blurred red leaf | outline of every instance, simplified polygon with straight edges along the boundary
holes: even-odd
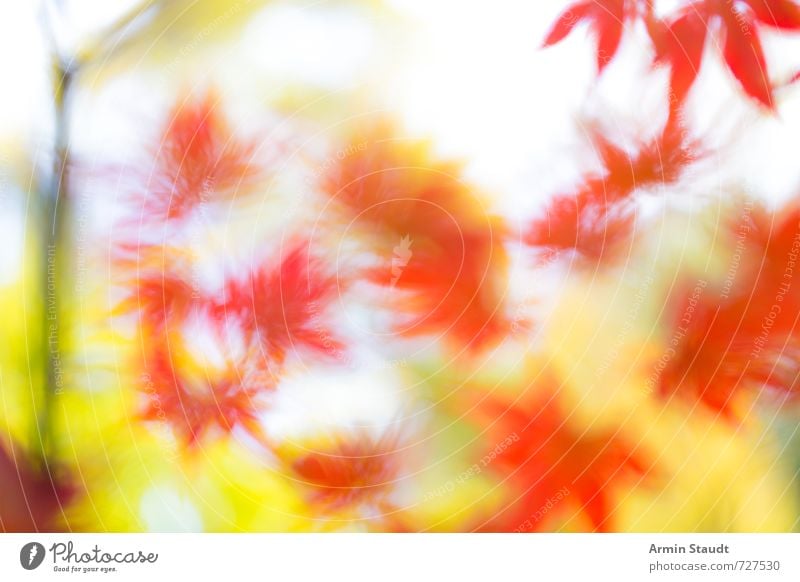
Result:
[[[638,0],[590,0],[588,1],[575,3],[560,15],[546,36],[542,46],[546,47],[558,43],[568,35],[576,25],[583,21],[589,22],[596,32],[597,38],[597,54],[598,70],[602,71],[617,53],[622,36],[625,22],[627,15],[635,13],[638,5]]]
[[[643,0],[594,0],[574,4],[560,15],[546,36],[542,46],[550,46],[563,40],[578,23],[586,21],[594,28],[598,39],[597,59],[600,73],[617,52],[626,21],[639,18],[644,21],[656,51],[656,61],[671,65],[670,100],[672,108],[683,103],[700,70],[707,34],[715,23],[719,25],[724,60],[737,82],[748,95],[769,109],[774,108],[773,91],[758,29],[760,24],[788,31],[800,31],[800,7],[792,0],[698,0],[686,3],[673,12],[660,19],[655,16],[651,2]]]
[[[220,434],[227,434],[237,427],[242,427],[258,438],[264,440],[257,416],[266,406],[264,397],[274,389],[274,385],[268,373],[255,369],[250,362],[230,361],[224,370],[204,370],[202,374],[189,374],[181,368],[180,346],[157,343],[150,351],[150,357],[143,367],[146,374],[146,404],[142,414],[144,420],[168,423],[183,443],[190,446],[196,445],[206,436],[216,431]]]
[[[655,45],[657,62],[668,62],[671,66],[671,76],[670,85],[671,91],[670,104],[679,104],[684,101],[700,70],[706,41],[708,26],[704,13],[700,9],[699,2],[687,8],[671,21],[658,21],[650,27],[650,33]]]
[[[484,435],[486,467],[511,488],[510,502],[479,527],[482,531],[548,531],[548,522],[535,519],[536,514],[558,499],[565,498],[554,508],[545,512],[551,518],[556,515],[569,518],[576,509],[585,514],[595,532],[612,530],[614,507],[612,497],[615,488],[627,486],[645,476],[651,468],[633,446],[621,436],[610,431],[591,432],[573,427],[551,391],[545,391],[532,397],[526,396],[514,403],[486,397],[478,406],[476,419],[482,427],[488,427]]]
[[[800,30],[800,7],[791,0],[743,0],[739,2],[715,0],[699,0],[685,5],[673,14],[660,21],[653,20],[648,27],[656,49],[657,62],[668,62],[671,66],[671,89],[673,105],[682,103],[695,80],[700,68],[707,34],[714,24],[718,25],[724,60],[732,74],[746,94],[769,109],[774,107],[773,90],[759,32],[759,24],[790,31]]]
[[[398,474],[399,468],[398,442],[395,436],[376,438],[366,433],[359,433],[339,436],[324,449],[307,452],[288,461],[294,475],[311,490],[310,498],[312,503],[325,507],[327,511],[334,511],[342,508],[365,503],[380,503],[381,499],[388,494]]]
[[[769,26],[791,31],[800,30],[800,6],[792,0],[745,0],[760,22]]]
[[[761,43],[753,16],[744,11],[738,12],[732,8],[730,12],[723,14],[723,21],[726,29],[723,50],[724,58],[730,70],[746,93],[769,108],[773,107],[772,88]]]
[[[796,263],[800,255],[800,208],[792,207],[774,213],[755,207],[745,213],[740,221],[730,227],[728,240],[739,257],[720,296],[710,289],[699,292],[691,284],[680,287],[673,298],[669,331],[678,344],[659,378],[659,393],[665,397],[678,396],[699,400],[732,421],[737,417],[738,394],[766,388],[794,397],[800,385],[798,371],[800,367],[800,287],[793,282]]]
[[[700,156],[699,144],[688,137],[680,124],[672,117],[658,136],[649,142],[639,144],[633,153],[615,144],[597,130],[592,133],[593,144],[603,166],[603,175],[589,176],[576,188],[575,192],[554,197],[548,206],[543,217],[535,219],[528,227],[524,240],[526,244],[545,253],[545,258],[572,251],[594,264],[613,260],[623,248],[623,244],[633,232],[636,208],[632,197],[637,189],[672,183],[679,179],[686,166]]]
[[[177,327],[188,316],[191,311],[200,307],[202,300],[198,289],[195,289],[189,281],[186,264],[177,260],[169,248],[152,245],[132,245],[122,244],[117,247],[114,259],[120,281],[124,286],[126,294],[124,299],[117,305],[114,312],[118,314],[138,313],[140,323],[145,324],[147,333],[160,333],[166,330],[168,321]]]
[[[490,215],[472,188],[460,180],[461,165],[437,160],[427,142],[400,138],[390,123],[382,121],[354,133],[348,141],[354,146],[345,149],[350,152],[323,178],[323,188],[354,223],[369,242],[373,254],[383,257],[385,265],[369,269],[367,275],[370,280],[387,288],[394,307],[401,316],[395,324],[400,334],[410,336],[440,334],[458,348],[476,349],[499,341],[511,325],[503,310],[504,281],[509,258],[503,244],[505,227],[499,217]]]
[[[221,102],[212,91],[198,99],[183,99],[177,102],[166,121],[159,141],[154,150],[154,167],[147,169],[146,182],[135,195],[134,201],[143,203],[142,212],[144,220],[162,221],[182,218],[203,205],[215,202],[222,198],[231,198],[247,192],[263,171],[255,161],[256,144],[243,140],[232,130],[222,111]]]
[[[543,47],[551,46],[561,41],[571,32],[573,28],[583,20],[589,18],[592,14],[593,5],[591,1],[577,3],[571,6],[559,16],[546,36],[543,42]]]
[[[278,363],[282,363],[290,351],[305,351],[328,358],[341,357],[347,348],[326,320],[330,309],[338,297],[340,281],[328,270],[322,260],[311,253],[308,240],[290,244],[284,255],[275,263],[266,262],[256,268],[244,278],[232,278],[227,282],[223,297],[211,310],[222,323],[237,321],[248,336],[262,344],[269,358]]]

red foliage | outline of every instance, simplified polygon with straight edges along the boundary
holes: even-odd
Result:
[[[186,265],[176,259],[167,249],[149,245],[143,245],[136,247],[121,245],[117,250],[115,262],[126,291],[126,297],[116,308],[116,313],[138,313],[141,321],[150,332],[164,332],[169,321],[177,327],[194,310],[201,306],[201,299],[199,291],[193,288],[186,273]]]
[[[545,216],[534,221],[529,227],[524,240],[526,244],[542,252],[542,259],[548,260],[566,252],[572,252],[594,264],[612,261],[624,247],[623,243],[630,239],[635,224],[635,208],[629,203],[606,204],[596,198],[592,183],[580,190],[574,195],[558,196],[550,202]]]
[[[44,469],[36,468],[24,452],[18,449],[8,450],[0,445],[0,527],[0,531],[7,533],[18,532],[47,532],[58,531],[62,509],[73,493],[73,489],[64,483],[62,479]]]
[[[720,26],[720,43],[723,48],[723,57],[730,71],[747,94],[768,108],[774,108],[773,91],[759,33],[760,24],[790,31],[800,31],[800,7],[791,0],[699,0],[688,4],[663,21],[651,24],[650,29],[657,53],[657,60],[670,63],[672,67],[672,79],[671,90],[676,101],[682,102],[699,72],[708,31],[714,26]]]
[[[178,101],[165,125],[156,154],[155,168],[149,176],[143,192],[137,194],[137,199],[143,201],[143,214],[145,219],[159,221],[182,218],[205,203],[215,202],[215,198],[222,196],[231,197],[250,188],[260,174],[260,170],[253,160],[256,150],[255,144],[243,141],[231,130],[219,107],[219,102],[211,92],[199,99]]]
[[[548,525],[536,515],[539,511],[565,497],[548,515],[559,514],[568,518],[577,506],[585,515],[595,531],[608,531],[612,528],[613,512],[612,497],[614,487],[632,479],[642,479],[649,469],[635,449],[620,436],[609,431],[593,432],[572,427],[564,412],[548,393],[513,404],[490,398],[478,405],[478,420],[482,426],[488,426],[485,451],[486,467],[510,488],[510,502],[479,528],[484,531],[545,531]]]
[[[731,227],[729,236],[737,251],[721,298],[712,292],[698,293],[685,286],[675,298],[670,331],[679,342],[675,352],[660,376],[659,391],[664,396],[679,395],[699,400],[730,419],[736,416],[737,393],[767,387],[792,396],[797,392],[800,363],[800,287],[794,279],[800,247],[800,208],[794,207],[773,214],[757,207],[744,214],[744,219]]]
[[[131,283],[132,293],[119,308],[139,312],[146,357],[144,365],[149,380],[147,404],[143,413],[144,419],[166,421],[178,431],[186,442],[194,443],[212,429],[227,433],[237,425],[247,427],[255,436],[260,436],[255,417],[262,407],[264,395],[273,389],[277,373],[290,350],[305,350],[329,357],[343,355],[344,346],[322,322],[337,293],[336,278],[327,274],[321,261],[310,254],[307,242],[294,244],[278,264],[261,266],[242,279],[232,278],[227,282],[222,299],[201,295],[186,282],[176,262],[168,260],[162,269],[146,271]],[[221,343],[232,323],[239,324],[235,331],[243,334],[246,344],[256,340],[264,352],[252,351],[247,358],[229,362],[226,371],[216,371],[213,377],[193,375],[180,363],[184,347],[179,338],[190,313],[196,313]]]
[[[256,416],[265,408],[264,396],[275,388],[267,374],[252,370],[250,364],[242,362],[228,362],[227,367],[221,370],[204,370],[200,373],[192,374],[181,368],[180,360],[170,349],[170,344],[162,344],[152,350],[150,359],[145,365],[147,384],[147,403],[142,414],[144,420],[169,423],[180,440],[189,445],[196,444],[215,430],[220,434],[228,433],[238,426],[258,437],[263,436]]]
[[[655,45],[657,63],[666,63],[671,64],[670,101],[673,106],[680,104],[684,101],[698,74],[702,63],[708,29],[706,15],[693,5],[668,20],[661,22],[651,21],[649,29]]]
[[[549,46],[557,43],[566,37],[576,25],[583,21],[587,21],[591,23],[597,36],[597,58],[598,68],[601,72],[615,55],[619,46],[622,36],[626,19],[636,16],[640,4],[640,0],[588,0],[575,3],[562,13],[546,36],[543,46]]]
[[[223,298],[211,309],[219,321],[239,323],[247,336],[260,342],[269,358],[278,363],[282,363],[290,351],[306,351],[329,358],[340,357],[344,354],[345,346],[326,322],[325,318],[339,294],[338,280],[326,268],[323,262],[312,254],[307,241],[300,241],[289,246],[288,250],[277,264],[264,263],[243,279],[230,279],[226,285]]]
[[[637,189],[673,183],[679,178],[683,170],[697,155],[697,145],[687,139],[680,125],[671,118],[662,133],[650,142],[641,144],[631,153],[613,143],[596,130],[593,134],[593,141],[604,170],[603,175],[587,177],[574,193],[556,196],[550,203],[544,216],[533,221],[525,235],[526,244],[544,253],[546,258],[569,250],[594,263],[611,261],[623,247],[623,243],[630,238],[635,223],[635,206],[632,196]]]
[[[504,262],[504,253],[498,242],[485,237],[483,233],[461,233],[461,240],[453,240],[451,245],[443,240],[450,235],[440,232],[442,239],[426,247],[419,243],[413,257],[393,286],[398,291],[409,291],[408,296],[398,300],[397,306],[413,316],[401,324],[409,335],[445,333],[456,346],[476,349],[497,342],[509,328],[509,322],[498,312],[501,308],[502,290],[491,272],[494,253],[500,253]],[[372,280],[386,284],[385,270],[372,273]]]
[[[151,325],[158,328],[163,328],[166,324],[167,320],[180,321],[187,315],[195,301],[195,294],[190,284],[175,274],[165,271],[160,274],[149,273],[139,278],[136,301],[142,306],[144,319]]]
[[[383,497],[387,494],[398,474],[399,464],[397,449],[397,439],[393,437],[385,437],[377,439],[364,432],[337,438],[326,450],[308,452],[290,462],[291,470],[303,483],[311,488],[311,502],[320,505],[331,511],[366,503],[375,503],[381,505]]]
[[[505,229],[499,218],[489,215],[470,187],[459,180],[459,165],[436,160],[426,142],[399,139],[390,124],[380,123],[366,129],[366,135],[356,135],[349,142],[367,146],[348,148],[352,152],[324,177],[323,187],[328,194],[354,221],[359,231],[366,235],[375,250],[383,247],[382,257],[391,258],[391,268],[383,266],[369,270],[368,279],[391,290],[396,310],[406,316],[395,324],[400,333],[409,336],[440,334],[459,348],[478,348],[499,340],[510,325],[503,313],[504,278],[508,268],[508,257],[503,245]]]
[[[152,241],[154,231],[161,228],[165,239],[189,225],[181,220],[207,203],[249,191],[261,174],[262,167],[254,164],[255,144],[241,140],[227,124],[212,93],[177,104],[165,126],[152,174],[134,196],[143,213],[140,217],[129,216],[122,226],[139,228],[133,237],[125,230],[113,257],[127,295],[118,306],[117,313],[137,313],[144,350],[143,366],[151,385],[142,418],[167,422],[190,444],[212,431],[227,433],[236,426],[243,426],[259,437],[256,416],[263,404],[263,396],[274,388],[276,368],[283,363],[290,349],[303,349],[328,356],[341,354],[344,346],[322,322],[337,293],[336,279],[327,272],[321,260],[311,255],[307,242],[295,243],[278,263],[262,265],[242,277],[232,277],[226,282],[221,299],[192,286],[191,250]],[[195,315],[221,343],[235,321],[248,349],[253,340],[265,348],[262,354],[253,349],[245,360],[234,358],[211,378],[192,371],[172,350],[189,322]]]
[[[780,29],[785,30],[800,30],[800,5],[796,4],[794,0],[744,0],[752,11],[755,17],[760,23]]]
[[[751,97],[770,109],[774,107],[773,93],[758,27],[764,25],[788,31],[800,31],[800,7],[792,0],[696,0],[684,3],[679,9],[661,20],[655,17],[650,0],[590,0],[574,4],[558,19],[545,40],[545,47],[563,39],[577,23],[586,20],[591,21],[598,35],[598,59],[600,70],[616,54],[625,21],[640,18],[645,22],[655,48],[657,63],[668,63],[671,67],[671,102],[673,106],[682,103],[698,74],[701,66],[706,39],[710,30],[717,25],[720,30],[720,43],[723,47],[723,57],[729,69],[744,91]]]

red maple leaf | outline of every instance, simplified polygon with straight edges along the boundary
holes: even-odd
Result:
[[[541,252],[543,260],[547,261],[567,252],[572,252],[594,264],[612,261],[623,249],[623,243],[631,237],[635,222],[635,208],[629,203],[605,204],[597,199],[592,183],[572,195],[558,196],[551,201],[544,216],[533,221],[528,229],[524,240],[526,244]]]
[[[796,4],[793,0],[745,0],[755,15],[759,22],[779,29],[792,31],[796,30],[800,30],[800,5]]]
[[[383,121],[366,127],[350,138],[352,154],[345,157],[323,177],[323,188],[364,236],[374,254],[384,259],[384,265],[369,270],[367,276],[373,282],[386,287],[393,306],[400,315],[395,322],[398,333],[408,336],[439,334],[458,349],[477,349],[500,340],[511,325],[503,310],[504,281],[509,258],[503,244],[505,227],[499,217],[489,214],[472,188],[459,179],[462,170],[459,164],[439,160],[431,152],[431,145],[426,141],[400,138],[391,123]]]
[[[164,329],[169,319],[177,323],[186,317],[191,310],[193,306],[197,304],[196,292],[188,281],[176,273],[166,270],[159,272],[151,271],[138,278],[135,297],[130,299],[131,304],[134,300],[140,308],[144,322],[156,329]]]
[[[603,70],[610,61],[615,56],[621,41],[626,19],[636,15],[641,4],[640,0],[588,0],[573,4],[560,15],[546,36],[542,46],[546,47],[558,43],[568,35],[576,25],[584,21],[589,22],[594,29],[597,36],[597,62],[599,71]]]
[[[701,68],[706,40],[710,30],[717,26],[724,60],[735,79],[748,95],[771,110],[774,106],[773,91],[758,28],[763,25],[786,31],[800,31],[800,7],[792,0],[696,0],[689,2],[664,18],[656,18],[650,0],[589,0],[575,3],[560,15],[545,38],[544,46],[550,46],[564,39],[577,24],[586,21],[592,25],[598,37],[598,67],[601,72],[617,52],[626,21],[641,19],[645,22],[656,51],[656,63],[668,63],[671,67],[670,102],[673,107],[683,103]]]
[[[666,367],[659,375],[659,393],[665,397],[679,396],[699,401],[731,420],[736,418],[740,394],[766,388],[794,397],[800,387],[800,316],[800,287],[793,282],[795,264],[800,256],[800,208],[794,207],[774,213],[755,207],[729,229],[729,242],[737,248],[738,263],[721,291],[709,289],[699,293],[695,286],[683,285],[673,298],[669,333],[677,344]]]
[[[182,99],[176,103],[166,121],[154,154],[155,159],[153,168],[148,168],[144,183],[134,195],[134,201],[142,204],[142,219],[160,221],[183,218],[203,204],[217,202],[221,197],[230,198],[248,192],[263,171],[255,161],[256,145],[237,136],[222,112],[220,100],[210,92],[199,99]]]
[[[138,245],[121,244],[115,250],[114,262],[126,293],[125,298],[115,307],[114,314],[126,314],[135,313],[139,316],[139,320],[146,328],[148,333],[160,333],[166,330],[168,322],[178,326],[193,310],[200,308],[202,301],[200,293],[191,283],[187,264],[176,259],[167,247],[146,244]]]
[[[701,1],[690,5],[673,17],[665,21],[651,21],[648,28],[655,45],[657,63],[667,63],[671,64],[670,95],[670,105],[675,106],[683,103],[699,72],[702,62],[708,29],[707,17],[703,9],[704,2]]]
[[[533,221],[525,235],[526,244],[543,252],[546,258],[571,250],[594,263],[612,260],[624,248],[622,243],[629,239],[635,223],[635,207],[633,195],[637,189],[672,183],[678,180],[686,166],[700,156],[698,143],[688,138],[676,117],[671,117],[664,129],[656,138],[638,145],[632,152],[617,145],[596,129],[592,135],[594,147],[603,167],[602,175],[588,176],[573,193],[556,196],[550,203],[544,216]]]
[[[296,458],[286,459],[292,472],[301,483],[310,488],[310,501],[316,505],[324,506],[327,511],[333,511],[358,504],[367,503],[382,504],[382,498],[389,493],[398,476],[399,467],[398,442],[395,436],[389,434],[378,439],[362,431],[354,434],[337,436],[335,440],[322,450],[309,451]]]
[[[669,63],[671,67],[671,103],[681,104],[698,75],[701,66],[707,34],[714,26],[718,26],[724,61],[730,71],[741,87],[749,96],[771,110],[774,106],[773,91],[760,37],[759,26],[764,25],[788,31],[800,31],[800,7],[791,0],[699,0],[687,4],[675,13],[660,21],[651,20],[648,27],[656,49],[656,61]]]
[[[150,352],[149,360],[144,366],[147,380],[146,391],[146,404],[141,415],[144,420],[167,423],[185,445],[193,446],[215,431],[219,434],[227,434],[237,427],[242,427],[263,441],[263,435],[258,420],[258,414],[267,406],[264,397],[275,388],[268,373],[262,373],[248,361],[229,361],[223,370],[207,370],[201,375],[188,375],[173,357],[177,351],[176,346],[160,342]]]
[[[243,278],[232,278],[226,284],[223,298],[212,307],[211,312],[221,323],[238,322],[249,339],[254,339],[262,345],[267,356],[276,363],[282,363],[290,351],[305,351],[329,358],[343,357],[346,347],[326,320],[330,308],[338,296],[342,281],[330,273],[322,261],[311,253],[308,241],[292,243],[277,263],[264,262]]]
[[[735,3],[731,2],[728,10],[721,15],[725,31],[723,53],[724,59],[729,69],[746,93],[770,109],[774,106],[772,90],[763,49],[757,28],[755,15],[745,9],[739,9]]]
[[[588,432],[573,426],[551,392],[545,391],[530,397],[526,396],[515,403],[507,403],[495,398],[486,398],[477,407],[477,418],[482,427],[490,426],[485,434],[487,458],[492,460],[486,467],[511,488],[510,502],[479,527],[483,531],[547,531],[547,521],[535,519],[537,512],[551,504],[553,499],[564,497],[564,502],[548,513],[549,517],[559,514],[568,517],[577,509],[583,512],[595,531],[611,531],[614,511],[613,496],[615,488],[640,480],[650,469],[636,449],[619,434],[610,431]]]

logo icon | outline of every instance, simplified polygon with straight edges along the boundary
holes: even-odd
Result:
[[[393,255],[391,263],[391,270],[392,278],[390,283],[390,287],[394,287],[398,281],[404,269],[408,264],[413,254],[410,247],[412,243],[411,238],[407,235],[400,239],[400,241],[398,245],[393,248]]]
[[[43,545],[37,542],[30,542],[23,546],[20,552],[20,562],[23,568],[27,570],[33,570],[40,566],[45,557],[45,549]]]

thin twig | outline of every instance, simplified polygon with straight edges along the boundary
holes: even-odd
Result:
[[[41,406],[37,407],[36,424],[36,434],[45,466],[52,452],[52,415],[54,398],[63,387],[61,350],[63,346],[64,302],[63,290],[59,286],[59,275],[67,271],[68,253],[68,213],[70,196],[69,185],[70,156],[69,151],[69,107],[75,71],[73,63],[66,61],[56,39],[50,14],[45,5],[44,30],[50,46],[50,56],[52,71],[51,86],[52,90],[54,131],[52,171],[48,185],[41,193],[39,204],[42,230],[42,276],[44,311],[42,315],[41,348],[44,361],[44,382]]]

